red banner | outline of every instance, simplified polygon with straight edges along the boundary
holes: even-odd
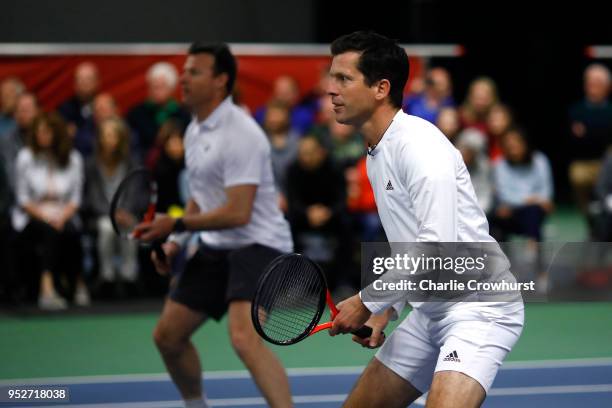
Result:
[[[10,76],[17,76],[23,81],[28,89],[37,95],[41,104],[45,110],[53,110],[73,94],[73,81],[75,66],[84,61],[91,61],[99,68],[101,82],[101,91],[108,92],[114,97],[122,113],[146,98],[146,87],[145,76],[148,68],[153,64],[160,61],[171,62],[180,73],[186,56],[182,55],[80,55],[76,56],[66,55],[64,56],[38,56],[0,57],[0,80]],[[291,75],[297,79],[302,95],[307,94],[318,81],[321,72],[331,61],[331,57],[319,56],[274,56],[238,56],[239,64],[238,85],[242,101],[253,111],[266,102],[270,95],[274,79],[281,75]],[[421,58],[411,58],[411,78],[421,73],[423,65]],[[178,89],[176,96],[180,98]]]

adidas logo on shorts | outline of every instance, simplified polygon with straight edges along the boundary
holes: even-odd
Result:
[[[389,180],[387,186],[386,185],[386,190],[394,190],[394,188],[391,182],[391,180]]]
[[[453,351],[444,358],[443,361],[461,362],[456,351]]]

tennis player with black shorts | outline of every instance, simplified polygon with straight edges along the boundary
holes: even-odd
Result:
[[[489,234],[487,220],[477,201],[467,170],[460,154],[437,128],[425,120],[405,114],[401,109],[403,91],[408,77],[409,65],[405,51],[392,40],[372,32],[358,32],[338,38],[331,46],[333,56],[329,89],[337,121],[359,127],[369,145],[367,164],[368,177],[373,188],[380,217],[389,242],[404,243],[484,243],[497,245]],[[382,346],[366,368],[345,403],[345,407],[406,407],[428,390],[427,408],[449,407],[474,408],[481,405],[502,362],[521,334],[524,320],[523,300],[491,302],[410,302],[413,310],[386,339],[380,332],[388,322],[400,313],[405,303],[394,298],[374,302],[369,296],[372,286],[368,286],[358,294],[338,304],[339,313],[334,320],[329,334],[350,333],[366,324],[374,329],[371,338],[352,337],[362,346],[374,348]]]
[[[184,103],[191,108],[194,118],[186,130],[185,141],[186,164],[191,195],[183,218],[176,220],[166,216],[157,217],[154,221],[141,224],[136,230],[142,240],[149,241],[165,237],[172,233],[163,247],[168,259],[162,263],[152,254],[158,272],[168,273],[171,259],[179,252],[189,232],[197,232],[200,243],[198,252],[189,259],[185,267],[172,282],[169,296],[154,332],[154,340],[172,377],[188,407],[207,407],[202,385],[202,370],[197,352],[190,337],[209,317],[219,321],[227,311],[230,337],[233,347],[252,375],[270,407],[292,407],[287,376],[276,356],[265,346],[253,327],[251,320],[251,302],[260,276],[271,261],[283,253],[292,252],[293,245],[289,226],[278,207],[270,156],[270,147],[264,132],[247,113],[232,102],[231,95],[236,75],[236,61],[226,45],[193,43],[190,49],[181,79]]]

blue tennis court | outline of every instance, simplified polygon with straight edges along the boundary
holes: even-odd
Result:
[[[593,359],[519,362],[509,362],[502,368],[484,405],[490,408],[517,407],[612,407],[612,358]],[[63,385],[69,387],[70,401],[69,405],[51,404],[0,404],[4,406],[62,406],[92,408],[166,408],[182,406],[179,394],[166,374],[153,375],[105,376],[3,381],[0,385],[20,384]],[[296,407],[339,407],[361,372],[362,367],[343,367],[337,368],[289,369],[291,385]],[[211,405],[221,407],[259,407],[267,406],[246,371],[217,371],[206,374],[205,387]],[[415,405],[423,406],[425,401],[422,397]]]

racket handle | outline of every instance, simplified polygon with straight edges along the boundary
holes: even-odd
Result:
[[[160,262],[165,263],[166,261],[166,255],[162,247],[162,241],[157,240],[152,243],[153,250],[155,251],[157,257]]]
[[[371,336],[373,331],[371,327],[365,325],[359,329],[356,330],[351,332],[353,334],[363,339],[367,338]],[[382,335],[385,336],[383,331]]]

